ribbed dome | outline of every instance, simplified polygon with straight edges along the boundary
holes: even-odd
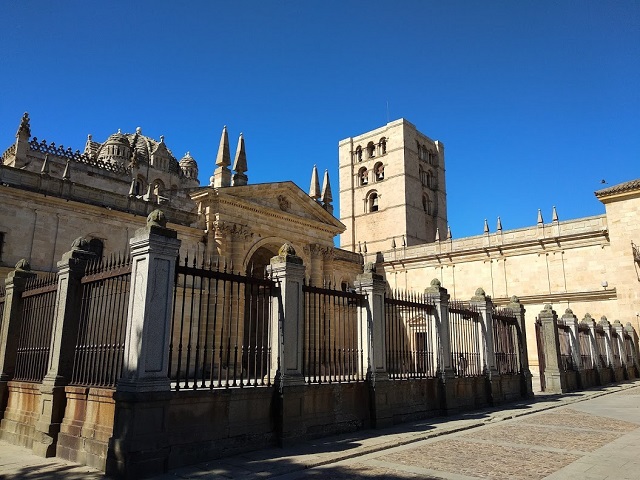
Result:
[[[119,130],[118,132],[109,136],[107,140],[105,141],[104,145],[121,145],[129,147],[130,143],[126,135],[122,134]]]
[[[179,162],[179,164],[181,168],[190,167],[197,167],[197,163],[195,159],[191,156],[189,152],[187,152],[182,158]]]

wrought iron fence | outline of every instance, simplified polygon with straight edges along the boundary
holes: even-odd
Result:
[[[607,346],[606,335],[603,328],[599,325],[595,330],[596,345],[601,367],[611,366],[607,354]]]
[[[1,330],[3,320],[4,308],[6,293],[5,288],[4,281],[0,280],[0,328]]]
[[[592,356],[591,345],[591,341],[590,330],[588,325],[579,325],[578,330],[578,342],[580,350],[581,362],[583,369],[594,369],[594,360]]]
[[[114,387],[122,372],[125,339],[131,278],[131,261],[129,256],[113,256],[105,261],[97,260],[88,264],[81,280],[82,292],[78,335],[75,348],[73,371],[71,381],[71,385]]]
[[[389,379],[436,377],[437,357],[438,348],[436,342],[435,307],[422,295],[395,291],[387,294],[384,301],[385,311],[386,361]]]
[[[493,323],[494,344],[496,367],[500,375],[515,374],[520,373],[519,344],[520,341],[517,326],[517,319],[513,312],[508,309],[494,308],[492,316]]]
[[[41,382],[47,371],[51,340],[52,329],[55,316],[56,294],[58,278],[56,273],[32,278],[27,281],[22,296],[22,308],[20,330],[17,346],[16,363],[14,375],[14,380],[33,382]]]
[[[615,329],[611,329],[611,346],[613,361],[613,367],[617,368],[622,366],[620,350],[620,342],[619,344],[620,339],[618,333]]]
[[[570,371],[575,370],[575,367],[572,354],[570,327],[564,325],[558,324],[557,334],[559,339],[560,357],[560,363],[559,367],[561,371]]]
[[[181,263],[177,261],[174,294],[174,305],[171,329],[168,375],[175,390],[187,389],[220,388],[271,385],[271,337],[270,320],[273,296],[277,287],[272,280],[264,278],[263,272],[251,272],[247,276],[233,273],[231,266],[217,264],[186,256]]]
[[[632,337],[626,331],[624,334],[624,345],[626,360],[626,364],[631,367],[634,363],[633,353],[634,347]]]
[[[303,288],[304,302],[304,312],[303,375],[308,383],[339,383],[365,380],[366,367],[363,363],[363,342],[367,341],[366,327],[359,317],[365,296],[355,292],[317,287],[305,284]]]
[[[461,377],[465,376],[478,376],[483,374],[481,362],[480,350],[481,346],[480,329],[480,315],[475,307],[467,303],[454,300],[450,302],[449,307],[450,331],[450,344],[452,365],[457,376]]]

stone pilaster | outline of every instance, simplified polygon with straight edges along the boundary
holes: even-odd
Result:
[[[636,376],[640,375],[640,366],[638,344],[638,335],[631,323],[628,321],[625,327],[625,330],[630,337],[632,342],[632,351],[633,363],[635,367],[636,371]]]
[[[578,320],[571,309],[567,308],[561,319],[562,322],[569,330],[570,345],[572,362],[575,367],[577,387],[579,389],[583,389],[583,377],[582,373],[583,369],[582,360],[582,355],[578,338]]]
[[[521,395],[525,398],[533,398],[532,375],[529,364],[526,333],[525,314],[525,309],[517,296],[512,296],[509,303],[506,306],[516,317],[518,332],[518,340],[519,356],[522,380],[521,383]]]
[[[356,290],[367,298],[359,313],[359,321],[364,323],[357,329],[363,333],[363,338],[358,339],[361,343],[358,347],[363,353],[363,360],[362,371],[366,371],[370,389],[371,420],[374,427],[379,428],[393,425],[393,412],[387,401],[388,396],[386,391],[390,388],[386,362],[386,344],[384,299],[386,282],[382,276],[376,273],[374,264],[369,263],[364,267],[364,272],[356,277],[355,286]]]
[[[545,369],[544,373],[546,386],[546,391],[552,393],[565,393],[567,390],[566,377],[560,369],[561,364],[558,331],[558,318],[556,313],[548,303],[537,317],[541,320],[545,362]]]
[[[434,354],[437,358],[436,364],[437,368],[436,374],[440,380],[439,387],[440,403],[442,410],[446,413],[448,409],[448,398],[452,398],[454,394],[453,383],[455,379],[455,374],[452,363],[450,341],[449,302],[450,297],[446,288],[442,287],[439,279],[432,279],[430,286],[426,288],[424,293],[435,306],[435,337]]]
[[[27,280],[37,275],[30,271],[30,264],[22,258],[16,265],[15,270],[9,273],[5,281],[5,292],[4,311],[0,312],[2,321],[0,325],[0,419],[7,405],[8,395],[7,382],[13,378],[15,369],[18,342],[21,323],[22,300],[21,295],[25,288]]]
[[[612,344],[612,349],[618,352],[621,366],[623,371],[621,379],[615,379],[620,382],[623,379],[628,379],[627,359],[625,354],[624,335],[624,328],[619,320],[615,320],[611,327],[612,332],[614,332],[617,334],[611,336]],[[613,347],[613,342],[617,343],[617,348]]]
[[[96,255],[88,250],[89,244],[86,239],[78,238],[74,242],[71,250],[64,254],[58,265],[58,287],[55,318],[53,326],[49,358],[48,369],[41,386],[41,410],[40,417],[35,426],[33,452],[46,457],[55,456],[57,438],[64,415],[66,400],[64,388],[69,382],[71,378],[80,317],[82,291],[81,280],[88,262],[95,259]]]

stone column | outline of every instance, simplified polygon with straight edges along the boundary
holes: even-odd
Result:
[[[533,398],[532,375],[529,365],[526,333],[525,314],[525,309],[517,296],[512,296],[506,308],[512,311],[516,318],[518,338],[519,358],[522,378],[521,385],[521,395],[525,398]]]
[[[561,362],[560,357],[560,351],[558,333],[558,318],[556,313],[548,303],[539,314],[539,318],[542,324],[542,334],[544,346],[545,364],[545,371],[546,391],[550,393],[563,393],[567,392],[566,376],[560,369]]]
[[[425,295],[434,303],[435,309],[435,336],[436,344],[433,346],[437,356],[437,374],[440,380],[440,386],[439,391],[441,408],[446,413],[448,409],[448,399],[453,397],[454,392],[453,385],[455,374],[452,363],[450,343],[449,304],[449,295],[446,288],[442,287],[440,282],[437,278],[432,280],[429,287],[425,289]]]
[[[369,384],[371,415],[372,424],[376,429],[393,425],[393,412],[387,401],[390,386],[386,362],[386,343],[384,299],[386,282],[383,277],[375,272],[375,264],[367,263],[364,268],[364,273],[356,276],[355,287],[358,292],[366,296],[366,301],[359,313],[359,319],[362,323],[358,330],[362,333],[363,337],[359,339],[359,347],[363,352],[363,360],[362,371],[367,371],[367,379]]]
[[[2,418],[8,399],[8,388],[7,384],[14,376],[18,342],[22,317],[22,293],[25,289],[27,280],[37,275],[30,271],[30,264],[23,258],[16,265],[14,271],[10,272],[5,280],[5,301],[0,324],[0,418]]]
[[[168,374],[168,362],[176,262],[181,242],[177,238],[177,231],[166,228],[166,218],[162,210],[154,210],[147,218],[147,226],[137,230],[130,242],[132,265],[131,282],[125,342],[123,372],[116,386],[113,435],[110,440],[106,464],[106,474],[134,478],[162,473],[171,448],[166,444],[168,435],[166,430],[169,400],[171,395]]]
[[[96,255],[89,251],[89,241],[81,237],[73,242],[72,249],[64,254],[58,265],[58,286],[55,317],[53,326],[47,373],[44,378],[40,389],[41,395],[41,410],[40,417],[36,423],[32,450],[35,454],[47,457],[54,456],[58,434],[63,417],[66,400],[64,388],[69,382],[71,378],[80,317],[82,291],[81,280],[88,262],[95,259]]]
[[[487,392],[488,400],[491,405],[500,398],[500,380],[495,359],[495,351],[493,321],[493,303],[482,288],[478,288],[471,300],[471,306],[476,308],[479,311],[481,320],[478,333],[480,341],[480,363],[487,381]]]
[[[284,244],[279,250],[278,255],[272,258],[268,267],[269,276],[280,286],[280,295],[279,304],[273,309],[274,313],[279,312],[276,324],[271,326],[274,337],[272,341],[272,362],[276,362],[276,365],[272,365],[272,371],[278,370],[282,386],[299,385],[305,385],[302,368],[303,363],[304,333],[304,300],[302,288],[305,272],[305,268],[301,259],[290,244]]]
[[[606,363],[603,367],[603,369],[607,368],[610,372],[611,377],[606,383],[614,381],[615,377],[615,368],[612,349],[611,336],[611,325],[606,316],[602,316],[598,323],[598,327],[602,328],[606,341],[606,353],[605,357],[606,359]]]

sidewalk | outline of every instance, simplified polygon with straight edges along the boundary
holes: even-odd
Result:
[[[388,429],[363,431],[304,442],[286,449],[274,448],[257,451],[173,470],[155,479],[214,478],[258,478],[273,477],[300,478],[308,476],[319,476],[323,478],[369,478],[358,473],[365,462],[365,470],[375,467],[388,472],[390,467],[396,473],[384,475],[388,478],[448,478],[469,479],[473,476],[435,471],[427,477],[424,466],[401,467],[380,458],[400,449],[407,451],[422,448],[427,444],[435,445],[446,437],[447,442],[458,434],[465,434],[464,442],[470,443],[468,432],[474,433],[478,427],[501,425],[503,421],[525,418],[530,415],[562,407],[571,407],[570,414],[577,408],[595,416],[605,412],[609,418],[625,417],[628,422],[637,422],[637,426],[625,427],[637,430],[640,439],[640,401],[636,402],[637,407],[633,413],[628,409],[612,414],[610,405],[616,398],[608,399],[606,408],[593,401],[603,396],[618,395],[636,399],[635,394],[640,395],[640,381],[559,396],[539,394],[532,401],[512,403],[499,409],[487,409],[450,417],[434,418],[398,425]],[[0,441],[0,479],[20,478],[31,479],[56,478],[75,479],[83,478],[96,479],[105,477],[95,470],[55,459],[44,459],[31,454],[29,449],[14,446]],[[545,450],[544,440],[531,440],[530,434],[526,439],[529,448]],[[473,445],[491,441],[506,449],[505,441],[473,439]],[[321,467],[336,463],[343,465],[341,473],[332,468],[330,473]],[[522,436],[535,429],[535,421],[530,425],[521,426]],[[588,477],[583,472],[595,465],[586,462],[580,479],[607,477]],[[578,447],[565,455],[573,455],[578,459]],[[636,478],[640,478],[640,468],[636,467],[633,472]],[[399,468],[410,469],[402,475],[398,476]],[[510,449],[517,443],[519,439],[511,439]],[[548,429],[554,430],[555,425],[550,423]],[[639,443],[632,450],[638,453]],[[610,460],[606,466],[611,471]],[[624,443],[625,439],[623,435],[619,440]],[[560,415],[554,415],[556,423]]]

